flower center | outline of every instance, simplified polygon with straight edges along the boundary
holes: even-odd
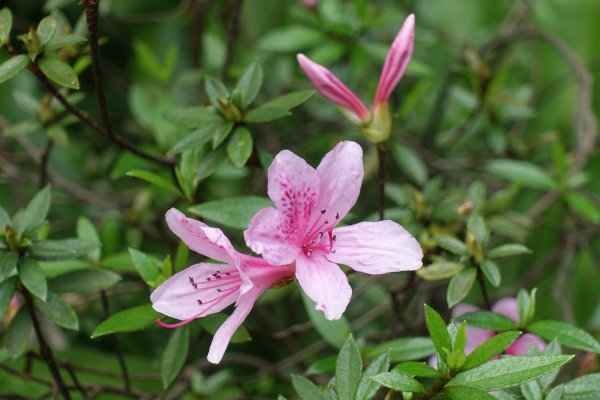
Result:
[[[310,256],[314,250],[320,250],[326,253],[335,253],[334,244],[336,237],[332,232],[339,219],[339,212],[328,213],[326,209],[321,209],[319,218],[317,218],[314,224],[307,232],[305,237],[300,246],[305,255]]]

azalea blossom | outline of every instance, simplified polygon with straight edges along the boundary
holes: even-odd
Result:
[[[270,287],[294,274],[294,266],[288,265],[275,267],[268,264],[261,258],[245,255],[236,251],[221,230],[209,226],[199,221],[188,218],[173,207],[166,213],[166,220],[169,227],[191,250],[223,263],[221,264],[204,262],[193,265],[171,277],[154,290],[150,298],[156,311],[173,318],[181,320],[181,322],[170,324],[157,320],[158,325],[169,328],[175,328],[188,323],[197,318],[216,313],[235,303],[235,310],[216,332],[212,341],[207,358],[211,363],[219,363],[227,347],[232,336],[248,315],[257,299]]]
[[[328,69],[312,61],[302,54],[297,55],[298,62],[305,73],[317,90],[326,98],[338,105],[343,113],[352,122],[361,126],[364,134],[368,139],[376,143],[385,141],[391,132],[391,118],[389,112],[388,100],[407,68],[412,56],[414,44],[414,28],[415,24],[414,15],[410,13],[394,40],[387,55],[380,77],[378,86],[375,96],[371,112],[354,93]]]
[[[254,217],[244,235],[247,245],[272,265],[296,264],[295,276],[304,291],[316,304],[316,309],[323,311],[327,319],[331,320],[340,318],[351,298],[351,289],[346,276],[337,264],[344,264],[357,271],[372,274],[380,274],[417,269],[422,266],[422,249],[413,236],[397,223],[388,220],[377,222],[362,222],[351,226],[337,227],[338,223],[346,216],[357,200],[363,177],[362,149],[358,144],[350,141],[343,141],[327,154],[315,170],[301,158],[286,149],[276,156],[268,170],[268,194],[276,207],[262,209]]]

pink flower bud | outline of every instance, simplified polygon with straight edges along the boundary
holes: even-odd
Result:
[[[326,68],[312,61],[302,54],[298,54],[297,57],[299,64],[318,92],[319,92],[326,98],[356,115],[358,120],[365,122],[369,120],[370,116],[370,112],[357,96],[349,89],[334,75]]]
[[[415,24],[414,15],[410,14],[406,19],[402,27],[393,42],[386,58],[380,77],[379,83],[374,101],[374,107],[383,102],[387,102],[392,92],[403,75],[411,59],[414,45],[414,28]]]

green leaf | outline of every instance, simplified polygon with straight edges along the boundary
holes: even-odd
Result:
[[[551,176],[543,169],[538,166],[525,161],[507,160],[493,160],[487,164],[486,169],[491,173],[497,176],[516,183],[520,183],[524,185],[535,189],[546,190],[554,188],[558,185]]]
[[[31,258],[27,257],[22,260],[19,266],[19,277],[23,285],[27,288],[30,293],[44,301],[46,301],[47,295],[47,283],[43,272],[36,261]]]
[[[429,280],[430,281],[443,279],[451,277],[463,270],[465,267],[465,265],[460,263],[447,261],[440,261],[421,268],[416,271],[416,272],[419,277],[425,280]]]
[[[566,383],[562,385],[563,393],[562,399],[566,400],[585,399],[593,399],[597,397],[600,392],[600,372],[583,376]]]
[[[425,358],[430,356],[435,353],[435,348],[432,341],[429,337],[407,337],[382,343],[374,347],[368,348],[364,351],[363,356],[368,359],[374,358],[389,351],[390,353],[390,360],[393,362],[398,362]]]
[[[85,37],[78,34],[70,34],[66,35],[54,35],[48,42],[44,48],[48,50],[53,50],[62,48],[70,45],[82,43],[88,41]]]
[[[317,332],[330,344],[337,348],[341,348],[345,342],[348,336],[351,332],[350,326],[347,320],[344,316],[337,320],[327,320],[322,311],[316,310],[315,303],[302,292],[301,294],[304,306],[305,309]]]
[[[531,293],[531,295],[524,289],[520,289],[517,296],[517,301],[519,320],[518,320],[521,325],[527,325],[535,313],[535,309],[536,305],[535,296],[537,290],[534,288]]]
[[[528,326],[527,330],[532,333],[536,334],[548,340],[556,339],[561,344],[570,347],[590,352],[600,353],[600,344],[595,338],[585,331],[579,328],[564,322],[551,320],[545,320],[541,321],[538,321]]]
[[[2,207],[0,207],[0,232],[5,230],[6,225],[12,224],[11,223],[11,219],[10,217]]]
[[[520,386],[522,392],[526,400],[543,400],[543,395],[540,387],[536,380],[532,380],[525,383]]]
[[[181,327],[173,330],[168,342],[162,354],[161,361],[161,376],[164,389],[168,388],[178,375],[185,363],[188,353],[190,333],[189,326],[185,325]]]
[[[43,46],[51,39],[55,32],[57,27],[57,20],[52,14],[43,18],[40,22],[37,27],[37,34],[40,40],[40,44]]]
[[[461,241],[453,237],[445,235],[439,235],[435,238],[438,245],[444,249],[454,254],[461,256],[466,254],[467,250],[466,245]]]
[[[35,241],[30,249],[30,253],[35,259],[42,260],[60,260],[77,258],[86,255],[99,247],[99,242],[75,238],[70,238],[68,239]]]
[[[569,206],[578,214],[582,217],[593,223],[597,223],[600,219],[600,208],[591,200],[586,196],[580,193],[574,192],[565,194],[565,199]]]
[[[21,355],[25,350],[31,336],[32,325],[29,313],[26,307],[21,307],[11,322],[6,333],[6,342],[8,351],[12,358],[15,359]]]
[[[249,111],[245,114],[243,120],[248,123],[255,123],[266,122],[270,121],[291,115],[290,111],[288,109],[272,107],[260,106]]]
[[[56,294],[52,292],[48,292],[46,301],[44,302],[36,298],[34,300],[36,305],[42,312],[42,313],[55,322],[55,323],[64,328],[77,331],[79,327],[77,315],[73,309]]]
[[[358,385],[354,399],[357,400],[369,400],[373,398],[377,392],[380,386],[377,382],[370,378],[374,376],[388,371],[389,365],[389,352],[384,354],[383,354],[371,362],[362,375]]]
[[[169,110],[163,114],[163,118],[167,121],[176,126],[184,128],[206,128],[210,125],[216,125],[223,122],[220,116],[216,114],[211,107],[191,106],[193,107],[181,107]]]
[[[160,276],[161,272],[157,265],[152,261],[152,259],[142,252],[132,248],[129,248],[129,253],[136,269],[144,281],[151,286],[153,286],[155,282]]]
[[[249,132],[247,128],[241,126],[236,128],[233,134],[229,139],[226,148],[229,159],[236,167],[243,167],[251,156],[253,147],[253,142],[251,133]]]
[[[0,283],[4,281],[13,276],[17,275],[17,271],[18,255],[15,253],[9,252],[4,253],[0,253]]]
[[[454,318],[455,321],[465,321],[468,325],[479,328],[501,331],[514,329],[518,326],[513,320],[503,315],[488,311],[477,311],[474,312],[463,314]]]
[[[393,371],[398,372],[411,377],[437,378],[441,377],[441,373],[427,364],[428,363],[410,361],[399,364],[393,368]]]
[[[217,200],[208,202],[188,208],[189,212],[216,223],[216,224],[239,229],[246,229],[254,215],[261,209],[273,206],[272,200],[264,197],[249,196],[245,197],[235,197],[222,200]]]
[[[199,320],[203,328],[208,332],[213,335],[214,335],[219,328],[225,321],[228,317],[228,315],[221,313],[215,313],[202,318]],[[234,334],[231,338],[230,343],[242,343],[250,341],[252,339],[249,333],[244,325],[240,325]]]
[[[460,328],[457,331],[454,337],[454,340],[452,350],[462,354],[463,353],[465,352],[466,340],[466,325],[464,322],[460,324]]]
[[[406,177],[414,183],[421,187],[427,182],[428,176],[428,171],[426,165],[415,151],[407,145],[395,140],[389,141],[390,147],[390,154],[398,167]]]
[[[403,374],[396,372],[387,372],[375,376],[371,378],[383,386],[396,391],[419,393],[424,393],[425,390],[422,384],[413,378]]]
[[[488,236],[488,230],[486,226],[485,221],[481,215],[477,214],[471,214],[468,220],[468,229],[472,234],[478,243],[482,245],[486,243]]]
[[[555,356],[536,356],[508,357],[497,360],[490,361],[478,367],[459,373],[450,381],[446,385],[446,387],[457,386],[466,386],[485,391],[490,391],[518,385],[539,377],[559,367],[572,359],[574,356],[566,356],[559,355]]]
[[[230,123],[222,125],[218,127],[214,125],[208,125],[204,127],[199,128],[195,130],[186,136],[178,142],[170,149],[170,153],[177,154],[187,151],[195,150],[201,147],[212,139],[215,134],[215,130],[221,129],[222,126],[230,124]]]
[[[96,327],[91,336],[92,339],[101,336],[121,332],[131,332],[141,330],[152,324],[156,320],[159,315],[158,311],[153,310],[151,305],[147,304],[130,308],[116,313],[111,316]]]
[[[495,397],[483,391],[473,388],[466,386],[453,386],[445,388],[443,393],[447,395],[451,400],[495,400]]]
[[[215,129],[212,138],[212,146],[213,150],[217,148],[229,135],[233,129],[235,123],[231,122],[226,123],[221,125]]]
[[[211,76],[205,76],[205,91],[211,102],[215,107],[219,107],[219,103],[218,100],[221,99],[227,100],[229,97],[229,92],[223,83],[219,80]]]
[[[512,243],[514,244],[507,244],[496,247],[488,252],[487,257],[492,258],[497,258],[531,253],[531,250],[525,246],[520,244]]]
[[[97,231],[95,227],[91,221],[86,217],[80,216],[77,221],[77,236],[82,239],[97,242],[99,247],[101,245],[100,239]],[[92,261],[97,262],[100,260],[101,253],[100,248],[92,251],[87,255]]]
[[[496,355],[501,353],[513,343],[521,334],[521,332],[515,331],[509,331],[507,332],[499,333],[488,340],[473,350],[467,357],[467,359],[462,369],[465,370],[474,368],[486,362]]]
[[[547,391],[550,386],[555,380],[558,375],[559,371],[558,369],[554,371],[543,376],[539,378],[540,385],[544,391]],[[561,346],[555,338],[547,346],[543,353],[545,355],[560,355],[562,352]]]
[[[242,95],[242,107],[247,107],[254,99],[260,90],[263,80],[263,72],[262,67],[258,61],[256,61],[249,65],[237,83],[236,88],[239,89]]]
[[[496,288],[500,286],[501,280],[501,276],[500,272],[496,263],[490,260],[484,260],[481,264],[481,268],[485,277],[489,281],[492,286]]]
[[[0,83],[7,81],[15,76],[24,69],[29,64],[30,60],[27,55],[17,55],[7,60],[0,65]]]
[[[338,397],[344,399],[354,399],[355,395],[361,375],[362,363],[360,352],[352,336],[350,334],[339,352],[336,367],[335,384]]]
[[[55,83],[61,86],[72,89],[79,89],[79,83],[77,75],[74,69],[69,65],[58,59],[52,58],[42,58],[38,64],[43,73],[51,80]]]
[[[6,312],[9,306],[15,292],[16,283],[17,279],[15,278],[10,278],[0,283],[0,320],[3,320]]]
[[[107,289],[113,286],[121,280],[120,275],[110,271],[96,268],[94,269],[84,269],[71,271],[49,280],[48,285],[52,291],[61,293],[65,292],[72,293],[92,293]]]
[[[301,25],[293,25],[272,30],[259,41],[258,47],[261,49],[276,52],[296,52],[306,48],[312,47],[322,42],[325,38],[322,33],[317,30]]]
[[[424,304],[426,324],[428,331],[438,354],[445,360],[447,352],[451,351],[452,347],[446,324],[438,312],[429,306],[430,305]]]
[[[476,268],[468,268],[463,270],[457,274],[453,276],[449,283],[447,291],[447,300],[449,308],[453,307],[461,301],[469,292],[476,278],[477,272]]]
[[[292,383],[301,400],[326,400],[322,395],[320,389],[308,379],[302,376],[292,374]]]
[[[182,195],[180,191],[175,184],[168,180],[152,172],[138,169],[134,169],[126,172],[126,176],[134,177],[155,185],[169,192],[180,196]]]
[[[200,180],[204,179],[212,175],[225,159],[225,150],[221,147],[204,156],[200,162],[197,167],[196,174],[197,179]]]
[[[13,20],[12,14],[9,8],[3,7],[0,11],[0,47],[7,41],[12,27],[12,18]]]
[[[306,370],[305,375],[311,375],[328,373],[334,373],[336,365],[337,359],[337,355],[328,356],[320,359],[312,363]]]
[[[269,108],[276,108],[290,110],[302,104],[307,100],[314,95],[315,91],[311,89],[305,90],[294,91],[278,97],[267,102],[261,105],[262,107]]]
[[[50,206],[51,198],[50,186],[49,185],[37,193],[27,206],[23,213],[19,222],[14,224],[19,235],[23,234],[25,231],[32,230],[40,226],[45,220]]]

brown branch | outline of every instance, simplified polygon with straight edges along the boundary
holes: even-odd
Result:
[[[123,352],[120,346],[117,335],[111,335],[114,349],[120,366],[123,380],[124,384],[126,390],[131,390],[131,383],[128,371]],[[108,319],[110,315],[110,308],[107,296],[105,290],[100,290],[105,319]]]
[[[477,270],[477,279],[480,289],[484,302],[485,306],[487,310],[491,310],[492,307],[484,280],[483,273],[480,267]]]
[[[48,166],[50,153],[53,147],[53,142],[49,137],[43,151],[42,151],[39,164],[40,164],[40,174],[39,183],[38,187],[41,189],[47,185],[48,181]]]
[[[233,59],[234,45],[239,33],[239,21],[243,0],[230,0],[228,9],[230,18],[227,34],[227,43],[225,57],[222,69],[221,70],[221,80],[227,80],[227,73]]]

